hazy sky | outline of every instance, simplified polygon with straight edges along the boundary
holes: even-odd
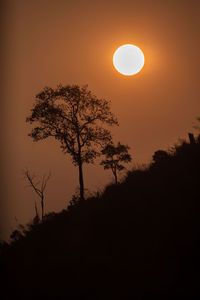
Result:
[[[70,157],[62,153],[57,142],[51,139],[35,143],[27,136],[31,126],[25,120],[34,102],[34,96],[46,86],[54,87],[58,84],[88,84],[89,89],[99,96],[112,101],[112,110],[118,118],[121,127],[114,130],[114,139],[130,146],[133,162],[128,168],[132,168],[133,164],[149,162],[154,151],[160,149],[166,150],[177,142],[179,138],[187,138],[187,133],[194,130],[195,118],[200,115],[199,83],[200,23],[200,1],[168,0],[113,1],[31,0],[7,0],[1,9],[2,16],[1,45],[2,50],[1,89],[2,104],[1,115],[1,138],[2,178],[1,182],[3,189],[1,234],[3,238],[20,223],[27,223],[34,215],[34,201],[36,196],[23,179],[22,170],[26,168],[39,175],[52,171],[52,177],[47,191],[46,212],[59,211],[66,207],[78,184],[78,169],[71,164]],[[127,43],[131,43],[140,47],[145,55],[145,65],[141,72],[134,76],[128,77],[119,74],[112,65],[112,57],[115,50],[120,46]],[[112,174],[97,165],[84,167],[85,185],[90,191],[102,189],[104,185],[112,180]]]

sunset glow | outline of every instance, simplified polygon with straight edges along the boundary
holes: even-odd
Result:
[[[118,48],[115,52],[113,56],[113,62],[114,66],[118,72],[124,75],[129,76],[136,74],[143,68],[144,64],[144,55],[140,48],[130,44],[126,44]]]

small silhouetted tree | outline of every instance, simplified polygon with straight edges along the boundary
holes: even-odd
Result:
[[[103,99],[99,99],[88,90],[87,86],[81,87],[77,85],[70,85],[64,86],[60,85],[54,89],[47,87],[36,96],[36,102],[31,112],[31,115],[27,118],[27,122],[37,124],[37,126],[33,128],[30,134],[34,141],[37,141],[45,139],[49,137],[53,137],[58,140],[64,153],[70,154],[73,164],[79,168],[80,199],[84,200],[83,163],[93,163],[95,158],[100,155],[99,146],[102,148],[111,140],[111,136],[110,131],[102,127],[103,122],[109,125],[118,125],[117,120],[110,111],[110,102]]]
[[[44,193],[48,182],[51,176],[50,172],[49,175],[43,175],[41,179],[38,181],[35,175],[31,174],[27,169],[24,173],[25,177],[28,181],[29,182],[29,186],[33,188],[33,189],[39,197],[40,198],[41,208],[42,222],[44,218],[44,207],[45,193]],[[37,220],[39,220],[39,216],[36,203],[35,201],[35,206],[36,215],[33,221],[37,223]]]
[[[117,173],[125,168],[123,164],[124,163],[129,163],[131,160],[131,156],[128,152],[129,148],[130,149],[128,145],[124,145],[119,142],[118,143],[116,146],[112,143],[108,144],[102,151],[102,153],[105,157],[105,159],[101,161],[101,163],[99,164],[103,165],[104,169],[111,169],[115,179],[115,182],[117,185],[118,181],[118,175]]]

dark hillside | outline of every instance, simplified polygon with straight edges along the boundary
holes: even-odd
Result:
[[[4,278],[2,286],[7,286],[6,291],[7,297],[12,295],[16,299],[148,299],[177,299],[180,295],[181,299],[200,299],[200,190],[199,186],[200,178],[200,143],[189,144],[184,142],[170,154],[163,151],[157,151],[153,157],[153,163],[148,169],[129,172],[122,184],[107,186],[103,194],[99,197],[90,198],[79,204],[70,207],[65,211],[47,216],[43,224],[30,225],[23,235],[16,236],[12,244],[2,246],[1,262]]]

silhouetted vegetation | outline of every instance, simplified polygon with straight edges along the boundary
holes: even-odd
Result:
[[[80,199],[84,200],[83,163],[93,163],[95,158],[100,155],[100,151],[105,145],[111,141],[111,136],[110,131],[102,126],[103,124],[110,125],[118,125],[117,119],[113,115],[110,110],[110,102],[98,98],[88,90],[87,86],[81,87],[77,85],[71,85],[64,86],[60,85],[55,89],[47,87],[36,96],[36,103],[31,111],[31,115],[27,118],[27,122],[36,124],[29,135],[36,141],[42,140],[52,136],[59,141],[63,152],[70,154],[73,164],[79,168]]]
[[[31,174],[29,170],[25,170],[24,173],[25,178],[28,182],[29,183],[29,187],[33,187],[32,188],[40,199],[41,208],[41,212],[42,222],[44,218],[44,209],[45,201],[44,203],[45,197],[45,190],[48,182],[51,176],[50,172],[48,175],[43,175],[41,179],[38,182],[38,178],[33,174]],[[34,222],[38,222],[39,220],[39,216],[36,200],[35,203],[35,215]]]
[[[117,185],[118,181],[118,172],[124,170],[125,168],[123,164],[121,163],[129,163],[131,160],[131,155],[128,153],[129,147],[128,145],[124,145],[119,142],[118,143],[116,146],[112,143],[108,144],[102,151],[102,153],[105,157],[105,159],[101,161],[101,163],[99,164],[103,165],[105,170],[110,169],[111,169],[115,179],[115,182]]]
[[[200,261],[200,190],[199,186],[200,176],[200,138],[193,143],[183,142],[172,149],[169,153],[161,150],[155,152],[151,165],[143,170],[137,169],[128,172],[126,178],[119,184],[108,185],[102,194],[88,198],[84,201],[71,203],[70,209],[63,210],[61,213],[46,215],[43,223],[31,224],[20,233],[13,233],[13,240],[10,245],[4,244],[1,248],[1,264],[4,277],[3,286],[8,283],[10,288],[6,290],[7,297],[12,296],[17,299],[81,299],[199,299]]]

